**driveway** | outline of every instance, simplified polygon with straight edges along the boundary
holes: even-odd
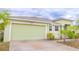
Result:
[[[11,41],[10,46],[10,51],[79,51],[79,49],[73,48],[69,46],[68,46],[58,43],[55,41],[41,40],[37,40],[39,41]]]

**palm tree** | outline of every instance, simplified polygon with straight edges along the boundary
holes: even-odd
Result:
[[[79,17],[76,21],[76,27],[75,25],[76,29],[76,35],[78,39],[79,37]]]
[[[79,17],[76,21],[77,29],[79,29]]]
[[[9,21],[9,17],[10,13],[9,15],[8,11],[4,10],[2,11],[0,11],[0,21],[1,21],[0,25],[1,35],[5,36],[2,34],[4,34],[4,30],[6,25],[7,25]],[[3,41],[3,36],[2,39],[0,41]]]
[[[6,10],[0,12],[0,21],[2,21],[1,25],[0,26],[3,30],[8,23],[9,17],[10,13],[9,15],[8,11],[4,11]]]
[[[67,29],[61,29],[60,31],[61,35],[65,36],[64,37],[63,40],[64,38],[64,42],[66,42],[66,39],[65,38],[68,37],[70,39],[75,39],[75,32],[74,31],[76,27],[74,26],[67,26]]]

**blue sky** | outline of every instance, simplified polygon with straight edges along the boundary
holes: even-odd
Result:
[[[11,14],[11,15],[18,16],[34,16],[46,18],[51,19],[60,18],[60,17],[69,19],[73,19],[73,20],[78,18],[79,16],[79,8],[8,8],[8,9]]]

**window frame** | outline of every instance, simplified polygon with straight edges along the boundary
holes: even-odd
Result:
[[[55,31],[59,31],[59,26],[57,25],[55,25]]]
[[[52,25],[49,25],[49,31],[52,31]]]

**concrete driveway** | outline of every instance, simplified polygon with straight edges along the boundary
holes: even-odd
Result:
[[[58,43],[55,41],[41,40],[37,40],[39,41],[11,41],[10,46],[10,51],[79,51],[79,49],[73,48],[69,46],[68,46]]]

